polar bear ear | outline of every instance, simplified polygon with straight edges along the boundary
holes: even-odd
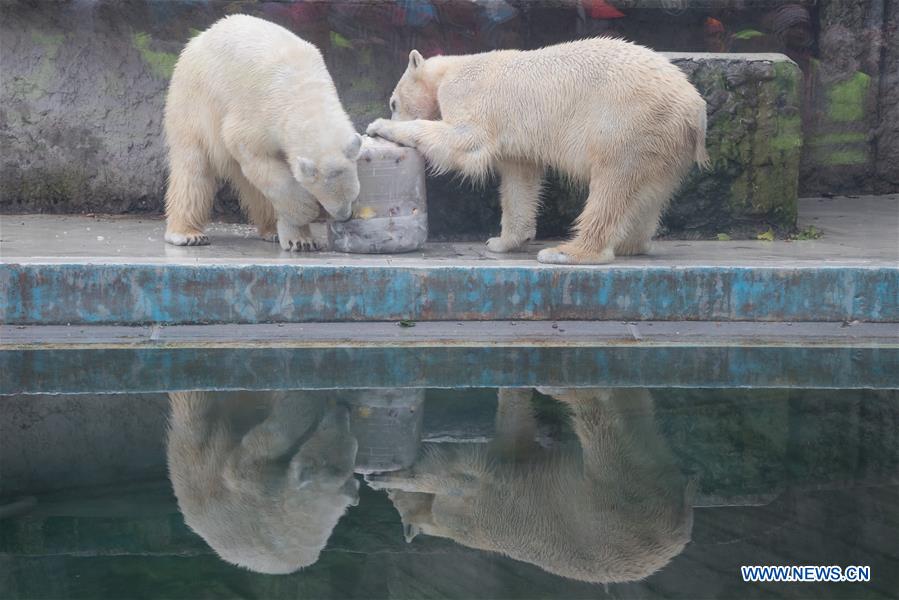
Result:
[[[345,157],[350,160],[354,160],[358,159],[361,150],[362,140],[361,136],[355,133],[352,141],[348,144],[344,150]]]
[[[295,160],[295,174],[297,174],[303,179],[308,180],[315,179],[318,175],[318,170],[313,161],[303,157],[298,156]]]
[[[413,49],[409,55],[409,59],[408,70],[415,70],[419,68],[424,61],[424,59],[421,54],[417,50]]]

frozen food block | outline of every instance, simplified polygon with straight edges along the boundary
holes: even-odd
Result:
[[[354,204],[353,217],[345,222],[332,222],[328,224],[330,248],[335,251],[354,253],[394,253],[418,250],[426,241],[428,233],[424,159],[415,149],[404,147],[379,138],[364,137],[363,145],[358,164],[358,173],[360,184],[360,193]]]

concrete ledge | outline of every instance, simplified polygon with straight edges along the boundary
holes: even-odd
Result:
[[[232,323],[413,320],[603,319],[630,320],[754,320],[889,321],[895,319],[899,280],[895,268],[789,268],[691,267],[597,268],[389,266],[374,269],[363,266],[299,265],[93,265],[2,265],[0,283],[10,291],[3,307],[4,322],[13,324],[116,323]]]
[[[427,387],[432,388],[491,387],[571,387],[840,388],[899,388],[899,347],[844,347],[610,346],[570,347],[546,346],[475,347],[437,345],[426,347],[189,348],[169,349],[36,350],[0,351],[0,395],[23,394],[158,392],[186,390],[251,390]]]
[[[366,256],[331,253],[293,255],[254,237],[246,226],[220,225],[210,228],[211,247],[175,248],[162,243],[163,222],[155,220],[36,216],[4,216],[0,284],[7,293],[0,299],[0,311],[6,324],[164,324],[434,320],[667,320],[742,321],[899,321],[899,251],[895,243],[899,211],[899,197],[854,199],[851,205],[808,200],[805,217],[824,233],[823,239],[800,242],[659,242],[650,256],[622,258],[611,265],[571,267],[541,265],[534,259],[540,243],[519,254],[491,255],[479,244],[429,244],[423,251],[404,255]]]
[[[204,389],[242,390],[399,387],[599,386],[652,387],[899,388],[899,332],[893,324],[649,322],[423,322],[407,329],[395,323],[345,323],[127,327],[113,326],[0,326],[0,394],[122,393]]]
[[[502,348],[543,346],[548,347],[766,347],[899,348],[899,330],[892,324],[867,323],[703,322],[537,321],[482,321],[452,322],[418,322],[411,328],[396,322],[214,325],[136,326],[83,325],[79,326],[24,326],[0,325],[0,350],[107,350],[111,349],[256,348],[365,348],[494,347]]]

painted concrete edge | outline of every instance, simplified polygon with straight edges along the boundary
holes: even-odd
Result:
[[[730,388],[899,389],[899,348],[755,347],[482,347],[442,347],[422,348],[238,348],[58,350],[0,351],[0,395],[160,392],[183,390],[264,390],[287,389],[527,387],[691,387]]]
[[[422,322],[312,323],[120,326],[112,325],[0,325],[0,350],[103,349],[130,348],[317,348],[340,347],[366,348],[385,347],[518,347],[541,346],[564,347],[621,346],[668,347],[804,347],[899,348],[899,328],[890,323],[639,321],[426,321]]]
[[[160,265],[102,266],[0,264],[0,288],[7,290],[0,300],[0,313],[5,324],[50,324],[237,323],[419,320],[690,320],[719,321],[899,321],[899,267],[847,268],[788,267],[765,269],[746,267],[649,267],[641,269],[443,267],[439,268],[267,265],[249,267]]]

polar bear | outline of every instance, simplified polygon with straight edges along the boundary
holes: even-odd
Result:
[[[619,39],[593,38],[530,51],[504,50],[464,56],[438,56],[425,60],[413,49],[407,68],[389,99],[393,120],[378,119],[368,126],[367,133],[419,149],[436,172],[457,171],[476,180],[495,170],[500,175],[501,235],[486,242],[490,252],[510,252],[534,238],[543,170],[549,166],[574,181],[589,182],[589,193],[584,210],[575,222],[575,238],[558,246],[539,251],[539,262],[594,264],[611,262],[615,256],[647,253],[665,204],[694,161],[705,166],[706,103],[681,71],[659,53]]]
[[[265,392],[214,394],[204,392],[170,393],[171,417],[167,448],[169,474],[178,503],[186,523],[210,545],[222,559],[257,572],[273,574],[291,573],[316,562],[331,533],[349,505],[358,503],[358,481],[352,476],[357,446],[350,432],[348,409],[315,392]]]
[[[531,390],[503,389],[499,392],[495,438],[488,444],[433,444],[409,470],[365,476],[367,483],[377,489],[386,489],[401,516],[407,541],[420,534],[450,538],[468,547],[495,552],[535,565],[551,573],[586,582],[605,583],[633,581],[647,577],[683,551],[691,536],[694,483],[683,476],[656,428],[650,394],[646,389],[548,389],[543,391],[568,405],[579,444],[544,448],[535,443],[537,428],[531,403]]]
[[[362,142],[341,104],[319,50],[278,25],[246,15],[227,16],[191,40],[181,53],[174,69],[165,106],[164,125],[168,147],[169,175],[166,197],[166,242],[176,245],[204,245],[210,243],[203,231],[210,214],[218,180],[228,180],[239,194],[241,205],[264,239],[280,242],[282,249],[293,251],[316,249],[308,224],[318,216],[320,205],[336,220],[349,219],[352,203],[360,191],[356,165]]]

